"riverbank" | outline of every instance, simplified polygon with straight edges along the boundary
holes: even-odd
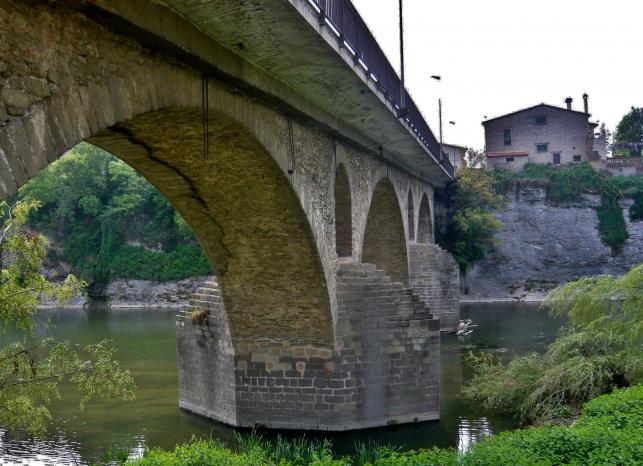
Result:
[[[159,282],[145,280],[121,279],[112,281],[104,290],[104,305],[115,308],[152,308],[177,309],[185,306],[198,288],[213,278],[205,276],[185,279],[177,281]],[[89,300],[85,290],[80,296],[73,298],[65,304],[65,308],[79,309],[89,305]],[[46,309],[58,307],[54,301],[48,300],[40,303],[38,307],[42,309]]]
[[[298,465],[332,466],[393,465],[486,465],[509,464],[533,465],[538,464],[579,464],[592,465],[605,464],[638,465],[643,461],[643,451],[640,444],[643,428],[643,386],[639,385],[598,397],[586,404],[578,421],[570,426],[548,426],[520,429],[484,439],[463,452],[450,448],[421,449],[404,453],[372,443],[356,443],[353,457],[338,457],[333,454],[330,442],[315,442],[304,438],[291,440],[279,438],[274,442],[267,442],[255,433],[237,438],[238,448],[233,452],[217,440],[197,441],[177,448],[171,452],[160,450],[147,451],[145,458],[127,463],[136,466],[167,464],[194,465],[198,464],[253,465],[278,464],[283,466]]]
[[[461,295],[459,300],[460,304],[479,304],[510,303],[540,304],[545,300],[546,292],[541,294],[524,297],[482,297],[484,298],[476,297],[469,297]]]

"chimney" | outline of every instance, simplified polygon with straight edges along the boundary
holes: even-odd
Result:
[[[586,93],[583,94],[584,107],[584,111],[585,113],[589,113],[588,98],[588,94]]]
[[[567,97],[565,100],[566,106],[568,111],[572,109],[572,100],[574,100],[570,97]]]

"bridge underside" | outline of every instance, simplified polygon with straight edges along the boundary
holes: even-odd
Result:
[[[209,76],[204,94],[202,71],[174,57],[145,49],[138,40],[119,33],[67,5],[79,2],[0,1],[0,199],[9,196],[51,162],[83,140],[101,147],[134,167],[168,198],[195,232],[216,274],[212,284],[201,289],[176,320],[181,407],[233,425],[302,429],[345,430],[435,419],[439,416],[439,331],[454,326],[458,316],[458,268],[451,257],[434,244],[433,185],[382,158],[380,153],[316,120],[275,102],[222,75]],[[204,104],[209,116],[204,126]]]

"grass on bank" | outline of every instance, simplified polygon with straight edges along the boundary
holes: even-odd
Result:
[[[475,444],[465,452],[440,448],[402,452],[375,444],[356,444],[356,453],[351,457],[338,457],[332,454],[330,441],[311,441],[304,439],[289,440],[280,439],[275,442],[267,442],[255,434],[240,438],[237,451],[230,450],[217,440],[198,440],[186,445],[177,446],[174,451],[165,451],[158,449],[147,451],[144,457],[127,463],[133,466],[167,466],[171,465],[192,466],[210,465],[233,466],[265,466],[269,465],[290,466],[361,466],[365,465],[382,466],[394,465],[407,466],[434,465],[448,466],[517,465],[638,465],[643,463],[643,386],[639,385],[601,396],[587,403],[580,418],[571,426],[546,426],[516,430],[489,437]]]

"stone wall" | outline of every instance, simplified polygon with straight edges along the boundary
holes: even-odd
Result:
[[[337,277],[339,311],[336,326],[337,346],[333,350],[313,345],[287,346],[271,341],[230,344],[230,336],[226,330],[225,313],[215,283],[199,291],[189,311],[182,312],[177,319],[177,344],[179,355],[180,407],[231,424],[249,427],[259,425],[275,428],[300,429],[345,430],[435,419],[439,418],[439,325],[422,300],[410,290],[394,282],[372,264],[340,264]],[[208,312],[207,323],[195,323],[191,317],[193,310]]]
[[[558,284],[584,276],[602,274],[621,275],[628,271],[632,266],[643,262],[643,222],[630,222],[628,210],[631,200],[625,200],[621,202],[629,234],[629,238],[618,255],[612,255],[610,248],[601,241],[597,227],[598,221],[595,208],[600,204],[600,196],[595,194],[586,194],[578,201],[555,205],[547,202],[545,187],[526,183],[512,188],[507,194],[509,204],[495,215],[504,224],[496,236],[494,248],[483,260],[475,264],[463,279],[464,300],[505,299],[542,299],[547,290]]]
[[[451,255],[435,244],[410,244],[409,251],[410,281],[415,293],[419,295],[424,302],[430,303],[430,310],[440,321],[441,331],[450,331],[454,329],[460,319],[459,298],[459,267]]]

